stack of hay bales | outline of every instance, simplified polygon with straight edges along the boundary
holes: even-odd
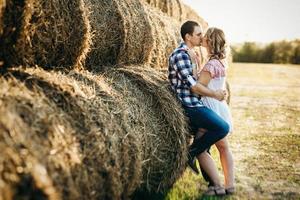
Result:
[[[180,2],[168,4],[169,11],[164,13],[148,4],[135,0],[105,0],[101,1],[89,0],[53,0],[49,1],[39,0],[28,0],[22,1],[0,0],[0,32],[0,57],[9,68],[4,72],[0,69],[0,145],[1,149],[0,164],[0,199],[36,198],[41,199],[128,199],[136,190],[149,193],[162,193],[168,190],[182,174],[185,168],[187,149],[187,123],[180,105],[170,90],[166,75],[159,72],[159,68],[167,68],[167,57],[179,43],[180,20],[184,14]],[[69,70],[85,63],[86,69],[101,72],[96,74],[83,70]],[[46,71],[42,69],[56,69],[56,71]],[[24,64],[25,67],[11,67]],[[31,67],[37,65],[41,67]]]
[[[8,152],[27,152],[25,157],[18,155],[16,159],[21,160],[14,163],[14,154],[4,154],[13,164],[8,164],[2,159],[2,174],[10,174],[0,177],[3,187],[4,195],[10,195],[12,200],[18,196],[42,195],[48,198],[77,199],[127,199],[136,189],[154,192],[162,192],[168,190],[182,173],[185,168],[186,154],[186,122],[180,106],[167,87],[165,76],[145,66],[132,66],[107,71],[102,75],[94,75],[84,71],[72,71],[67,74],[56,72],[49,72],[39,69],[11,69],[1,80],[0,104],[3,111],[0,120],[0,136],[4,138],[1,143]],[[33,164],[38,166],[45,173],[39,180],[34,172]],[[17,129],[12,126],[16,120],[21,127]],[[21,188],[29,192],[23,194],[19,194]],[[24,185],[29,179],[30,187]],[[46,183],[38,183],[44,179]]]
[[[88,0],[80,0],[72,1],[68,0],[60,1],[29,0],[22,3],[11,1],[7,1],[6,9],[1,12],[0,21],[6,22],[3,25],[3,35],[0,34],[0,58],[6,66],[21,65],[29,66],[38,65],[46,69],[59,68],[71,68],[85,64],[88,69],[97,71],[102,70],[101,66],[111,65],[138,64],[149,64],[155,68],[167,68],[167,58],[172,51],[178,44],[181,39],[179,34],[180,26],[180,19],[175,16],[184,16],[184,12],[185,5],[178,1],[173,1],[163,4],[175,10],[183,10],[180,14],[176,14],[168,16],[146,3],[135,0],[106,0],[102,1]],[[192,13],[193,11],[189,9],[188,13]],[[194,12],[193,16],[197,16]]]
[[[2,27],[3,33],[0,37],[0,59],[4,60],[5,66],[19,65],[32,66],[39,65],[45,68],[65,67],[71,67],[79,65],[84,60],[90,44],[90,36],[89,23],[86,9],[83,0],[31,0],[17,1],[7,0],[6,5],[5,12],[1,12],[3,25]]]

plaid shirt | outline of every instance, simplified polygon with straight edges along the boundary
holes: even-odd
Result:
[[[200,98],[202,98],[200,96],[196,94],[191,92],[191,87],[195,85],[197,81],[193,78],[192,65],[190,57],[188,53],[188,48],[186,44],[185,43],[181,43],[181,45],[176,49],[174,51],[169,58],[169,73],[168,77],[172,88],[183,105],[189,107],[198,107],[203,106],[203,104]]]

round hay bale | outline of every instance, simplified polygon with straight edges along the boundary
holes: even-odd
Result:
[[[114,174],[106,180],[101,183],[93,180],[93,185],[103,185],[98,188],[106,188],[106,196],[99,199],[111,199],[109,194],[118,192],[116,193],[120,196],[116,196],[112,199],[128,199],[129,197],[136,189],[140,185],[142,165],[141,154],[141,147],[140,138],[132,128],[130,125],[131,121],[129,121],[128,112],[122,104],[120,96],[106,81],[103,76],[96,76],[84,71],[78,72],[74,71],[67,76],[71,77],[83,85],[93,88],[95,92],[94,96],[84,103],[88,104],[89,114],[98,123],[98,128],[103,129],[103,133],[105,133],[105,137],[111,137],[110,141],[106,143],[106,148],[110,150],[105,155],[107,160],[112,160],[118,168],[113,170]],[[99,156],[95,156],[95,159],[99,160],[99,163],[105,163],[105,159],[100,160]],[[119,188],[115,188],[114,184],[120,184]],[[89,154],[96,154],[96,152],[91,152],[90,150]],[[116,160],[113,160],[113,156],[115,156]],[[103,169],[101,173],[105,172]],[[116,146],[113,148],[110,146]]]
[[[95,0],[84,0],[90,11],[90,21],[93,34],[93,45],[87,58],[86,65],[89,69],[99,70],[99,66],[132,63],[140,63],[149,60],[149,51],[151,50],[153,39],[150,34],[150,26],[143,7],[139,0],[103,0],[99,1]]]
[[[175,20],[167,16],[153,8],[148,5],[144,5],[151,27],[151,36],[153,40],[152,48],[150,52],[150,59],[148,63],[153,68],[168,68],[168,57],[172,52],[179,44],[181,40],[180,33],[180,23]]]
[[[31,85],[35,85],[39,92],[44,94],[59,109],[70,118],[69,121],[76,131],[75,138],[80,143],[81,163],[72,168],[71,175],[74,181],[74,188],[78,193],[78,199],[127,199],[133,193],[140,183],[141,175],[141,158],[139,137],[134,137],[125,119],[127,119],[126,114],[118,102],[118,95],[105,83],[103,78],[94,76],[84,71],[78,72],[73,70],[68,74],[57,72],[49,72],[39,69],[28,68],[22,71],[18,70],[10,71],[16,77],[22,81],[25,81],[25,85],[30,89]],[[72,199],[65,196],[64,199]],[[70,186],[66,185],[67,189]]]
[[[170,189],[174,183],[182,174],[186,166],[187,148],[187,128],[186,119],[180,105],[176,100],[171,91],[166,77],[155,70],[144,66],[127,66],[124,68],[120,68],[105,72],[105,76],[112,86],[122,97],[122,102],[124,109],[128,110],[131,123],[128,123],[136,133],[141,138],[143,166],[143,178],[142,183],[139,187],[138,191],[148,193],[162,193]]]
[[[26,147],[30,144],[25,144],[26,132],[30,129],[15,112],[12,112],[10,104],[8,109],[3,107],[0,108],[0,146],[1,152],[0,161],[1,171],[0,180],[1,184],[0,189],[0,199],[10,200],[15,199],[25,199],[26,197],[29,199],[52,199],[54,200],[59,198],[53,185],[52,180],[50,179],[44,166],[38,162],[28,149]],[[0,100],[2,104],[5,102]],[[20,135],[23,131],[24,135]]]
[[[168,15],[180,21],[182,20],[182,4],[180,0],[145,0],[147,3],[156,8],[157,8]]]
[[[193,20],[201,24],[205,30],[208,26],[208,23],[202,18],[189,6],[185,4],[179,0],[143,0],[145,1],[152,6],[158,9],[169,16],[175,19],[181,23],[188,20]]]
[[[0,95],[0,142],[1,150],[0,163],[1,167],[0,180],[1,183],[0,190],[5,192],[0,192],[0,199],[65,199],[64,196],[68,199],[74,199],[78,198],[77,192],[73,181],[70,172],[73,167],[80,162],[80,155],[78,151],[79,144],[74,137],[74,130],[69,123],[69,120],[42,94],[28,90],[25,85],[8,75],[5,79],[1,76],[0,81],[1,86]]]
[[[84,59],[90,45],[90,28],[86,9],[83,0],[54,0],[50,1],[44,0],[30,0],[18,1],[6,0],[6,8],[3,17],[3,33],[0,39],[0,57],[6,66],[21,65],[30,66],[39,65],[46,69],[63,67],[64,68],[71,68],[75,66],[79,66]]]
[[[28,169],[26,173],[33,177],[27,165],[31,157],[38,166],[43,166],[48,181],[46,185],[37,188],[51,188],[52,193],[41,191],[46,199],[51,199],[50,194],[54,197],[65,199],[129,199],[134,191],[154,192],[160,193],[168,190],[183,172],[185,168],[187,149],[187,137],[186,121],[181,108],[168,87],[167,76],[141,65],[128,67],[106,71],[104,75],[94,75],[84,71],[71,71],[67,74],[60,72],[48,72],[38,68],[11,68],[0,80],[1,87],[0,94],[0,104],[4,114],[0,118],[0,125],[4,124],[7,131],[12,139],[8,142],[4,141],[4,146],[8,148],[23,147],[28,153],[28,159],[23,158],[24,168]],[[1,177],[0,178],[2,188],[11,188],[7,194],[15,197],[20,191],[18,181],[12,183]],[[27,128],[14,129],[13,125],[17,118]],[[18,171],[18,165],[10,165],[11,167],[0,168],[6,171]],[[8,113],[13,113],[14,118],[8,117]],[[34,188],[38,183],[33,182]],[[30,193],[36,197],[36,193]],[[0,152],[1,156],[6,154]],[[22,152],[17,149],[15,152]]]
[[[182,4],[182,20],[180,21],[184,22],[182,21],[192,20],[197,22],[202,25],[203,30],[206,30],[208,27],[208,23],[201,17],[199,15],[196,11],[189,6],[185,4]]]

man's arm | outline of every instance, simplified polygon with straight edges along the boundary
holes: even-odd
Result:
[[[199,81],[195,84],[197,85],[192,86],[191,89],[192,92],[200,95],[205,96],[211,97],[221,101],[222,99],[223,101],[226,95],[226,91],[220,90],[218,90],[214,91],[207,88],[207,86],[209,82],[212,78],[209,72],[203,71],[200,74]]]

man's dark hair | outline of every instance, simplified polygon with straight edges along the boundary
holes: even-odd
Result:
[[[199,24],[197,22],[193,21],[186,21],[186,22],[182,24],[181,29],[181,36],[184,41],[185,39],[185,35],[188,34],[192,35],[194,31],[194,27],[199,26]]]

